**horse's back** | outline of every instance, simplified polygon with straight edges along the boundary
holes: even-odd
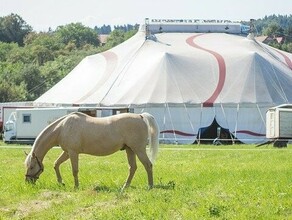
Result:
[[[146,124],[140,115],[132,113],[124,113],[112,116],[99,118],[89,116],[82,113],[76,112],[69,115],[61,122],[62,130],[60,135],[61,147],[67,148],[72,147],[81,152],[99,155],[109,154],[121,149],[125,146],[146,145],[148,134],[148,129]]]
[[[139,142],[143,145],[147,142],[148,134],[148,129],[147,125],[144,121],[142,116],[138,114],[132,113],[124,113],[116,115],[107,117],[111,128],[111,132],[115,132],[115,135],[119,136],[124,139],[125,144],[129,146],[134,145],[139,145],[138,141]]]

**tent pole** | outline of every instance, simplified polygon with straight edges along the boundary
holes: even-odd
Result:
[[[201,102],[201,106],[200,110],[201,108],[200,115],[200,126],[199,126],[201,129],[202,125],[202,115],[203,109],[202,110],[203,106],[203,105]],[[199,138],[198,145],[200,145],[200,140],[201,132],[199,128]]]
[[[238,122],[239,108],[239,104],[238,102],[237,107],[236,117],[235,130],[234,132],[235,138],[237,138],[237,132],[238,126]]]
[[[170,120],[173,132],[174,137],[175,139],[175,143],[178,143],[176,135],[174,128],[174,127],[171,115],[170,110],[168,104],[169,103],[165,103],[167,104],[167,108],[169,115]]]
[[[166,128],[166,102],[164,105],[164,109],[163,122],[163,130],[167,129]],[[163,140],[165,138],[165,134],[163,132]]]

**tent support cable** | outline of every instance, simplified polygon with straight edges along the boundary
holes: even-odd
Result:
[[[230,137],[232,141],[232,145],[233,144],[235,143],[231,133],[230,130],[228,122],[225,111],[223,107],[222,102],[220,103],[221,107],[224,117],[225,120],[228,128]]]
[[[184,107],[187,114],[190,125],[193,132],[195,135],[195,130],[192,123],[190,115],[188,111],[185,103],[184,102]]]
[[[145,40],[138,49],[130,58],[127,62],[116,75],[115,78],[111,84],[108,89],[103,96],[103,97],[100,102],[101,103],[103,102],[106,97],[110,92],[111,90],[118,81],[119,79],[124,77],[124,75],[126,68],[129,68],[130,64],[133,63],[133,62],[137,56],[138,52],[139,53],[146,41],[147,40]],[[114,72],[116,71],[115,69]]]
[[[288,101],[288,99],[281,84],[277,75],[274,69],[274,66],[270,64],[273,70],[273,72],[276,78],[278,83],[281,90],[283,99],[285,99],[286,103],[290,103]]]
[[[260,116],[265,128],[266,128],[266,123],[264,118],[262,114],[258,105],[259,104],[256,104],[258,112],[259,112]]]

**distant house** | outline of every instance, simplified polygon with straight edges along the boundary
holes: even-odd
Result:
[[[260,35],[262,36],[258,36],[254,38],[259,42],[262,42],[263,43],[267,40],[268,36]]]
[[[259,43],[260,42],[267,44],[274,43],[272,42],[280,44],[284,43],[285,39],[285,37],[277,37],[265,36],[264,35],[256,37],[256,39]]]
[[[284,37],[277,37],[275,38],[278,43],[280,44],[284,43],[285,39]]]
[[[106,44],[107,40],[107,38],[110,36],[106,34],[101,34],[99,35],[98,36],[98,37],[100,41],[100,43],[102,46]]]

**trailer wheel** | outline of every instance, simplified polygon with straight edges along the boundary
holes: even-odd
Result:
[[[286,147],[287,149],[287,145],[288,141],[280,140],[276,140],[273,145],[273,147],[281,148],[285,148]]]

